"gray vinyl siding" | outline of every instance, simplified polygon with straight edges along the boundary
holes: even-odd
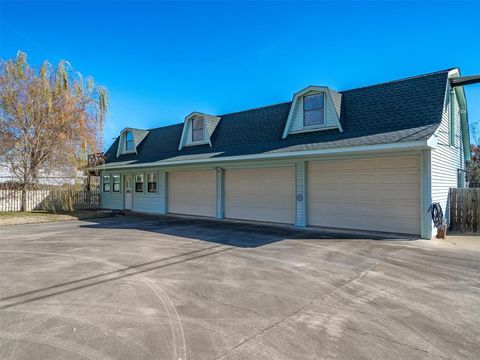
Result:
[[[437,148],[431,151],[432,201],[440,203],[445,214],[447,223],[449,222],[449,205],[448,200],[449,188],[459,186],[458,169],[464,169],[463,150],[460,120],[459,105],[455,95],[453,97],[454,102],[450,103],[448,91],[447,93],[441,124],[434,135],[437,140]],[[450,110],[451,105],[454,116],[454,122],[455,136],[453,146],[450,145]]]
[[[135,172],[135,174],[143,173],[145,181],[144,186],[143,192],[135,192],[135,187],[134,185],[133,200],[133,211],[137,212],[150,213],[158,213],[160,214],[165,213],[165,172],[157,169],[154,169],[146,171]],[[151,193],[147,192],[147,180],[148,182],[147,173],[157,173],[157,193]]]
[[[108,175],[112,176],[114,174],[119,176],[120,172],[110,171],[111,172],[101,171],[101,184],[100,188],[101,194],[101,207],[105,209],[123,210],[123,176],[120,177],[120,192],[113,192],[113,185],[111,181],[110,192],[103,192],[103,176]]]
[[[124,210],[124,175],[131,174],[133,177],[132,182],[133,180],[133,211],[148,213],[157,213],[161,214],[166,212],[165,205],[165,198],[166,180],[165,171],[156,169],[145,171],[137,171],[133,172],[129,171],[110,171],[108,172],[102,171],[101,176],[102,183],[101,186],[101,207],[107,209]],[[120,175],[120,192],[113,192],[113,186],[111,185],[111,192],[103,192],[103,175],[114,175],[112,174]],[[147,173],[151,172],[157,173],[157,193],[147,193]],[[139,173],[143,173],[145,177],[144,192],[140,193],[135,191],[134,183],[135,179],[134,176]]]
[[[295,101],[292,117],[292,123],[290,128],[290,132],[298,131],[303,129],[303,96],[301,96]],[[328,93],[325,91],[325,126],[328,127],[333,126],[337,126],[337,116],[335,108],[333,103]],[[305,94],[304,97],[312,94],[318,93],[318,91],[313,91]]]

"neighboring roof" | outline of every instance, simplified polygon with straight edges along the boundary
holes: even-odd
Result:
[[[107,163],[136,164],[166,161],[187,160],[246,155],[321,149],[350,146],[394,143],[429,139],[441,122],[449,69],[429,74],[340,92],[335,97],[334,101],[339,107],[341,98],[340,121],[344,132],[336,129],[290,135],[285,139],[281,139],[290,108],[291,102],[284,103],[223,115],[211,137],[212,146],[206,145],[178,149],[184,123],[152,129],[137,149],[137,154],[129,154],[116,157],[118,138],[105,154]]]

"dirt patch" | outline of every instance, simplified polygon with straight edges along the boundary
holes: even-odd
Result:
[[[74,220],[92,218],[96,218],[108,216],[107,212],[99,211],[78,211],[71,213],[64,213],[58,214],[42,212],[0,212],[0,226],[7,225],[13,225],[37,223],[41,223]]]

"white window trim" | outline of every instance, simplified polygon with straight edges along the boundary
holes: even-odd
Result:
[[[116,193],[120,193],[121,191],[121,175],[119,174],[112,174],[111,177],[111,192]],[[114,186],[115,182],[114,181],[115,176],[118,176],[119,181],[118,182],[119,187],[117,192],[114,190]]]
[[[196,144],[201,143],[199,142],[205,143],[205,124],[206,126],[205,118],[203,117],[192,117],[194,118],[190,119],[191,138],[191,142],[192,144]],[[199,140],[194,140],[194,135],[193,137],[194,131],[193,124],[194,120],[201,120],[202,122],[202,138]]]
[[[133,183],[133,192],[141,194],[139,193],[145,194],[145,179],[146,181],[145,173],[136,173],[134,174]],[[137,184],[136,178],[138,175],[142,175],[143,176],[142,191],[137,191],[136,188],[136,182]]]
[[[108,193],[112,192],[112,178],[111,174],[107,174],[109,175],[103,175],[102,178],[102,192],[109,192]],[[106,177],[108,177],[109,190],[107,191],[106,191],[104,186],[105,186],[106,183],[105,180]]]
[[[290,131],[289,134],[296,134],[301,133],[314,132],[319,130],[338,129],[338,126],[336,125],[315,125],[317,126],[313,126],[303,127],[303,128],[298,130]]]
[[[302,123],[303,129],[322,129],[326,127],[326,96],[326,92],[314,92],[316,93],[308,94],[308,93],[302,96]],[[322,94],[323,104],[322,110],[323,114],[323,123],[319,124],[309,125],[305,125],[305,98],[311,96],[315,95],[319,95]],[[314,110],[309,110],[312,111],[316,111]]]
[[[206,145],[210,143],[207,141],[195,141],[197,142],[194,142],[186,144],[185,143],[185,147],[197,146],[202,145]]]
[[[159,190],[159,174],[156,172],[148,172],[145,174],[146,182],[145,180],[146,186],[146,194],[150,195],[154,195],[158,194]],[[155,176],[156,189],[155,192],[151,192],[148,190],[148,186],[149,182],[148,176],[152,174],[156,175]]]
[[[331,125],[317,125],[304,127],[302,122],[302,130],[292,130],[291,128],[297,112],[297,103],[301,100],[302,121],[303,123],[303,101],[302,97],[305,95],[317,93],[324,93],[324,112],[325,124],[327,124],[326,111],[327,106],[334,106],[330,90],[328,87],[320,86],[309,86],[294,94],[285,126],[283,132],[282,139],[286,139],[290,133],[291,134],[307,131],[320,131],[333,128],[337,128],[340,132],[344,132],[340,120],[340,115],[336,109],[333,113],[334,118],[330,119]]]
[[[130,153],[135,152],[135,137],[132,131],[131,130],[127,130],[124,135],[124,153]],[[133,145],[133,148],[131,149],[127,149],[127,135],[130,134],[132,135],[132,139],[131,141]]]
[[[202,119],[203,123],[203,139],[201,140],[193,141],[193,122],[194,118],[189,119],[189,125],[188,123],[189,129],[190,141],[187,141],[184,146],[187,147],[194,146],[207,145],[207,144],[211,145],[209,140],[207,140],[206,121],[207,120],[203,117],[199,117]]]
[[[212,146],[210,135],[218,124],[221,118],[219,117],[195,111],[189,114],[185,119],[179,144],[178,150],[181,150],[185,147],[195,146],[202,145],[207,145]],[[204,123],[203,129],[204,133],[203,141],[192,141],[193,137],[192,132],[192,119],[196,117],[202,118]]]

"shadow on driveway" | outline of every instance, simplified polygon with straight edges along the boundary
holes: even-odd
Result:
[[[158,259],[151,261],[124,267],[116,270],[74,280],[38,289],[0,298],[0,302],[13,300],[14,301],[4,305],[0,305],[0,310],[48,298],[86,288],[125,278],[152,271],[175,265],[217,254],[225,252],[232,249],[231,247],[217,249],[222,245],[215,245],[206,248],[188,252],[173,256]],[[57,290],[46,294],[40,294],[50,290]],[[20,299],[31,295],[36,295],[27,299]]]
[[[286,226],[247,223],[168,216],[129,215],[125,216],[120,215],[115,217],[89,220],[89,224],[79,226],[82,228],[128,230],[135,230],[151,232],[158,234],[210,242],[216,244],[208,247],[150,261],[122,267],[109,272],[85,277],[38,289],[0,298],[0,302],[8,302],[0,305],[0,310],[86,288],[175,265],[221,253],[237,248],[254,248],[285,240],[299,239],[306,240],[332,240],[336,239],[355,240],[398,240],[409,241],[415,238],[401,238],[397,236],[385,234],[365,234],[348,232],[321,230],[301,230]]]
[[[187,217],[170,215],[152,215],[130,214],[115,218],[90,220],[93,224],[84,225],[81,227],[92,228],[119,229],[132,229],[157,233],[165,235],[181,237],[237,247],[248,248],[253,248],[284,240],[295,239],[332,240],[336,239],[355,240],[384,240],[407,241],[417,240],[419,238],[411,235],[403,235],[388,233],[360,231],[353,231],[329,228],[314,228],[302,229],[291,226],[275,224],[246,222]]]

